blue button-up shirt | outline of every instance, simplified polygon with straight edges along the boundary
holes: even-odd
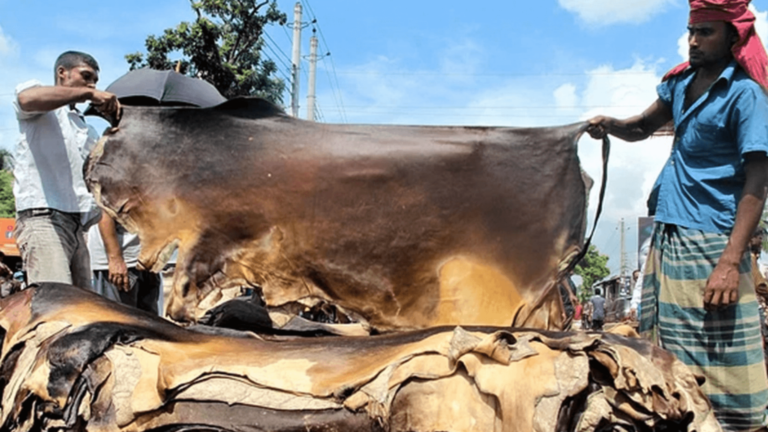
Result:
[[[744,155],[751,152],[768,153],[768,100],[762,89],[735,62],[731,62],[703,96],[684,109],[685,91],[695,75],[692,69],[657,86],[658,98],[672,110],[675,127],[675,139],[670,156],[656,182],[649,203],[649,209],[656,221],[711,232],[730,232],[734,225],[737,206],[745,183]]]

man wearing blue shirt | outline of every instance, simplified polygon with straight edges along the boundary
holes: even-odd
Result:
[[[597,139],[609,133],[627,141],[643,140],[670,121],[674,121],[675,137],[671,153],[651,193],[648,209],[655,218],[654,232],[645,272],[641,308],[640,331],[674,354],[706,379],[703,389],[712,402],[715,414],[726,430],[756,430],[766,426],[766,405],[768,401],[768,379],[762,353],[758,313],[747,246],[762,213],[768,186],[768,109],[766,69],[768,58],[754,30],[754,16],[747,9],[749,0],[690,0],[689,51],[690,61],[672,70],[657,88],[659,98],[641,115],[622,120],[601,116],[591,119],[589,133]]]

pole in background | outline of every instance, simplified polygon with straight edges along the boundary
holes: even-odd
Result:
[[[291,112],[294,117],[298,117],[299,105],[298,99],[299,97],[299,93],[301,49],[302,7],[298,1],[294,8],[293,39],[292,62],[292,73],[291,108]]]
[[[624,220],[625,219],[621,218],[620,223],[620,230],[621,234],[620,239],[620,250],[621,248],[620,255],[620,276],[625,276],[628,268],[627,263],[625,248],[625,225]]]
[[[309,72],[309,78],[307,100],[307,120],[311,121],[315,121],[316,89],[316,76],[317,56],[318,40],[316,36],[314,36],[315,30],[313,28],[313,35],[310,40]]]

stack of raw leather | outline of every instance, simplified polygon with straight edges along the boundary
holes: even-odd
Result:
[[[299,338],[277,342],[266,340],[253,333],[228,330],[221,334],[193,331],[65,284],[42,284],[0,300],[0,326],[4,331],[0,385],[2,392],[2,431],[76,430],[91,431],[251,431],[256,430],[525,431],[660,430],[719,431],[709,404],[692,373],[672,355],[645,342],[610,334],[555,332],[506,328],[445,327],[380,336]]]

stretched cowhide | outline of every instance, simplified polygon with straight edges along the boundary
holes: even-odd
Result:
[[[305,298],[321,298],[358,314],[379,330],[422,328],[445,324],[525,326],[560,330],[564,325],[561,301],[554,287],[583,245],[588,178],[581,171],[575,144],[587,124],[547,128],[390,126],[319,124],[289,117],[272,105],[260,99],[235,99],[215,108],[125,107],[118,127],[107,132],[91,155],[85,171],[88,184],[103,207],[129,229],[138,232],[142,245],[141,264],[158,272],[178,245],[178,262],[168,312],[177,321],[192,321],[205,312],[196,307],[212,290],[241,286],[260,286],[270,307]]]

